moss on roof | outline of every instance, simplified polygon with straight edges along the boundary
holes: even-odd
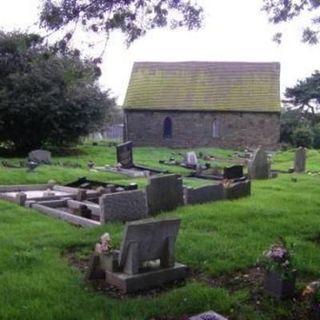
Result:
[[[134,64],[124,104],[124,109],[173,110],[206,110],[231,111],[276,112],[280,112],[280,92],[279,87],[280,67],[279,63],[254,63],[232,62],[159,62],[139,62]]]

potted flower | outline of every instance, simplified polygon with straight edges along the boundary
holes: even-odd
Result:
[[[309,303],[311,311],[314,320],[315,319],[320,320],[320,280],[316,281],[314,281],[308,284],[304,290],[303,291],[302,295],[305,300]]]
[[[278,298],[285,298],[293,296],[295,290],[296,270],[293,265],[292,252],[289,251],[284,240],[282,240],[278,243],[274,244],[265,252],[263,257],[261,261],[266,271],[265,273],[264,286],[265,291],[271,295]]]

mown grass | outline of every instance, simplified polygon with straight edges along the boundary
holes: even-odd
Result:
[[[293,319],[288,302],[277,302],[267,297],[263,298],[259,307],[251,303],[248,288],[231,293],[225,287],[213,287],[195,277],[188,280],[185,284],[164,292],[156,296],[141,296],[115,299],[94,291],[85,285],[83,275],[76,269],[69,265],[63,254],[70,247],[86,248],[83,252],[90,252],[99,236],[106,231],[112,235],[113,242],[116,247],[120,244],[123,228],[123,224],[110,224],[89,230],[78,228],[31,210],[1,200],[0,208],[0,319],[109,319],[150,319],[157,316],[165,316],[178,317],[212,309],[227,315],[232,319]],[[190,266],[193,271],[202,273],[207,277],[226,275],[252,267],[265,249],[280,236],[295,244],[295,257],[299,274],[299,287],[303,286],[307,279],[317,279],[320,275],[320,243],[311,240],[319,238],[320,228],[319,204],[320,177],[303,174],[295,176],[298,180],[292,180],[292,175],[282,174],[276,179],[253,182],[251,197],[234,201],[224,201],[200,205],[182,207],[175,211],[159,216],[180,216],[182,223],[176,247],[177,260]],[[93,160],[98,164],[115,163],[115,153],[113,148],[87,146],[81,148],[82,152],[81,156],[61,157],[60,160],[76,161],[84,165],[81,169],[65,168],[57,166],[42,166],[32,173],[26,173],[24,169],[6,169],[0,167],[0,184],[33,183],[45,182],[51,178],[63,184],[82,175],[95,179],[126,183],[136,179],[130,179],[114,174],[89,172],[85,167],[87,160]],[[150,166],[158,165],[158,160],[168,158],[173,151],[168,149],[138,148],[135,152],[135,162]],[[286,169],[292,165],[293,153],[288,151],[276,155],[274,167]],[[320,170],[320,153],[312,150],[309,153],[308,170]],[[227,157],[231,151],[203,150],[209,153],[218,153],[222,157]],[[138,179],[139,185],[145,185],[145,179]]]

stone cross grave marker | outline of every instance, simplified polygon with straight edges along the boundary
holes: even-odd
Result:
[[[250,178],[255,179],[268,179],[269,177],[270,166],[268,160],[267,154],[263,147],[260,147],[254,152],[253,159],[250,161],[248,170],[249,172]]]
[[[117,144],[116,150],[117,148],[117,163],[119,163],[123,166],[121,167],[128,169],[133,167],[133,149],[132,151],[133,145],[131,141],[129,141],[122,144],[118,145]]]
[[[294,171],[298,173],[303,172],[305,171],[306,161],[306,149],[302,147],[300,147],[296,150],[295,154],[294,167]]]

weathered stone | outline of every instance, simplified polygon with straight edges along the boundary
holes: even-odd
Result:
[[[198,161],[196,153],[193,151],[186,153],[184,159],[184,165],[187,167],[193,168],[195,169],[198,163]]]
[[[168,211],[176,209],[178,206],[183,205],[183,191],[182,180],[179,176],[175,175],[158,175],[160,176],[149,177],[149,185],[147,185],[146,189],[148,205],[148,214],[156,214],[162,211]]]
[[[217,313],[212,311],[209,311],[204,313],[190,317],[189,320],[226,320],[228,319],[224,317]]]
[[[243,166],[239,165],[235,165],[230,167],[225,167],[224,169],[223,178],[226,179],[235,179],[243,177]]]
[[[237,199],[240,198],[248,196],[251,194],[251,181],[249,180],[244,180],[246,181],[241,181],[233,183],[229,183],[225,184],[225,198],[229,200]]]
[[[147,204],[146,195],[144,191],[140,190],[131,190],[133,191],[128,191],[106,194],[100,197],[99,203],[101,210],[101,215],[100,219],[101,223],[106,223],[110,221],[129,221],[142,219],[147,217]]]
[[[248,147],[257,147],[261,145],[269,149],[277,149],[280,135],[280,113],[276,112],[261,113],[243,112],[231,112],[207,111],[201,110],[201,112],[187,111],[161,110],[157,111],[147,110],[132,110],[126,109],[126,124],[127,130],[125,130],[126,139],[133,141],[135,146],[161,146],[182,148],[183,147],[187,148],[205,146],[231,148]],[[173,125],[172,139],[163,139],[163,121],[167,116],[171,117]],[[212,138],[212,124],[215,118],[223,124],[222,136],[218,138]],[[143,123],[143,131],[140,125]]]
[[[51,164],[51,154],[50,152],[46,150],[38,149],[39,150],[34,150],[29,153],[28,158],[29,161],[33,161],[37,163]]]
[[[306,149],[302,147],[300,147],[296,150],[295,154],[294,167],[294,171],[298,173],[304,172],[305,171],[306,163]]]
[[[183,265],[175,263],[175,244],[180,224],[180,219],[170,218],[158,220],[150,219],[127,223],[118,258],[118,271],[106,270],[106,281],[125,292],[131,292],[156,286],[169,282],[185,278],[187,273],[187,268]],[[160,259],[160,263],[146,263]]]
[[[269,165],[267,154],[264,149],[265,148],[259,147],[254,153],[253,158],[249,163],[248,171],[251,179],[268,179],[269,177],[270,163]]]
[[[132,167],[133,167],[133,158],[132,143],[133,142],[129,141],[127,142],[126,142],[117,146],[117,162],[120,163],[123,168],[127,168],[128,169]]]
[[[185,187],[184,190],[184,196],[185,204],[195,204],[206,203],[206,202],[222,200],[224,199],[224,188],[222,184],[217,184],[219,185],[211,185],[197,188]]]

